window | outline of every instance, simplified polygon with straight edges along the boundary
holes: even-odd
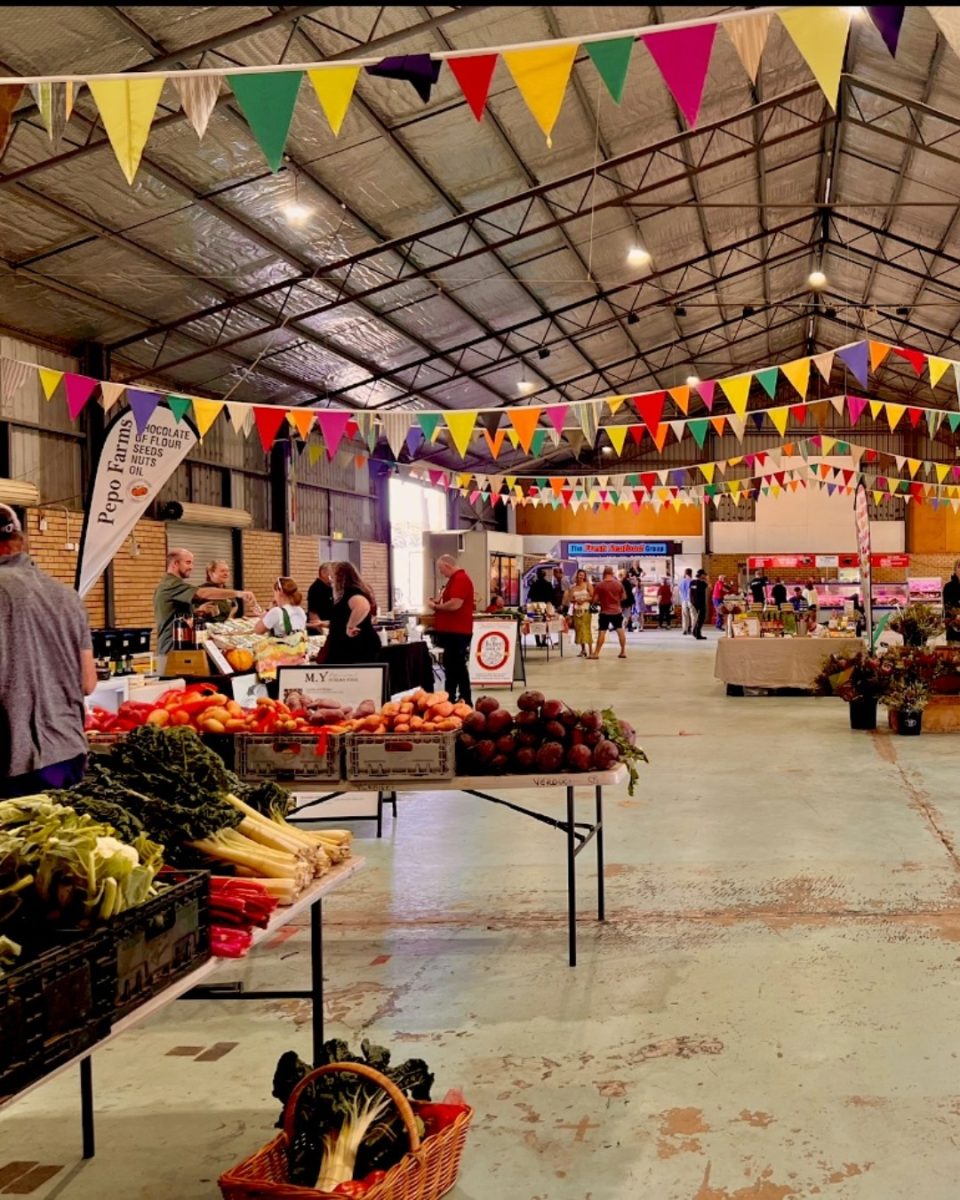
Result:
[[[423,486],[412,481],[394,476],[390,478],[388,496],[391,522],[393,597],[393,609],[422,612],[425,600],[423,593],[423,533],[428,532],[442,532],[448,528],[446,493],[438,489]]]

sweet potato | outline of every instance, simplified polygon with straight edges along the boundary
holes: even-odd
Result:
[[[414,713],[415,709],[415,705],[410,701],[404,701],[399,704],[398,711],[400,715],[409,715]]]
[[[453,715],[454,709],[454,705],[448,701],[444,701],[431,707],[430,711],[430,715],[435,718],[446,719]]]
[[[448,717],[437,722],[437,730],[442,732],[458,730],[461,726],[461,722],[456,718],[452,717]]]
[[[423,718],[419,716],[411,716],[409,723],[409,727],[411,732],[422,729],[424,722]]]
[[[471,714],[472,710],[471,706],[462,701],[460,701],[453,706],[453,715],[463,720],[464,720]]]
[[[380,730],[381,722],[380,717],[376,714],[372,715],[367,715],[362,718],[362,725],[364,729],[372,732],[376,732]]]
[[[383,704],[380,711],[382,717],[395,716],[400,712],[400,703],[392,701]]]
[[[429,720],[424,722],[422,728],[422,732],[433,732],[437,730],[437,726],[435,722]]]
[[[410,724],[406,722],[399,722],[393,726],[393,733],[405,733],[410,732]]]

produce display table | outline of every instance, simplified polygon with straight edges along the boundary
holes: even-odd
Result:
[[[624,783],[627,778],[627,767],[621,764],[613,770],[565,774],[541,774],[473,776],[457,776],[449,780],[412,780],[392,782],[387,780],[365,783],[344,782],[339,791],[317,796],[295,810],[298,814],[335,796],[353,793],[378,793],[378,812],[382,812],[384,797],[392,803],[396,814],[396,794],[423,793],[461,793],[508,808],[563,832],[566,836],[569,966],[574,967],[577,961],[575,859],[591,840],[596,840],[597,858],[597,894],[598,920],[605,921],[603,829],[603,788]],[[517,790],[564,791],[566,800],[566,819],[558,819],[489,793],[486,788],[501,792]],[[593,821],[577,821],[575,808],[577,788],[594,789],[595,817]],[[308,784],[284,785],[299,793],[313,792]]]
[[[323,972],[322,899],[364,868],[366,862],[361,858],[350,858],[334,868],[305,891],[294,904],[275,910],[267,928],[253,931],[253,947],[268,939],[306,910],[311,910],[311,987],[305,990],[275,991],[245,991],[237,984],[213,984],[207,987],[206,982],[224,965],[232,965],[235,960],[212,958],[192,972],[180,979],[116,1022],[108,1034],[80,1055],[67,1061],[15,1093],[0,1097],[0,1111],[79,1062],[80,1069],[81,1115],[84,1159],[94,1157],[95,1147],[92,1053],[179,999],[310,999],[312,1003],[312,1045],[314,1061],[319,1061],[324,1039],[323,1018]]]
[[[724,637],[717,642],[714,676],[727,685],[728,694],[736,694],[744,688],[773,689],[782,688],[811,689],[824,659],[831,654],[852,655],[865,649],[863,641],[857,638],[787,637],[735,638]]]

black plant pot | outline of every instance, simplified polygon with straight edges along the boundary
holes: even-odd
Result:
[[[903,736],[919,736],[922,731],[922,710],[897,710],[897,733]]]
[[[855,730],[875,730],[877,726],[877,700],[873,698],[861,698],[849,701],[850,727]]]

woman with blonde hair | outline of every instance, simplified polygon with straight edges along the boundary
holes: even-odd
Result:
[[[572,610],[575,644],[580,647],[579,657],[589,657],[592,652],[593,641],[591,605],[593,589],[586,571],[580,568],[576,573],[573,583],[567,591],[563,601]]]
[[[372,621],[378,610],[373,592],[350,563],[345,561],[332,564],[334,603],[330,619],[329,633],[324,649],[323,662],[333,664],[377,663],[380,659],[381,643]]]
[[[287,637],[293,633],[301,632],[306,629],[307,615],[302,606],[302,595],[296,583],[292,578],[281,576],[274,583],[274,605],[258,620],[254,631],[259,634],[269,633],[275,637]]]

